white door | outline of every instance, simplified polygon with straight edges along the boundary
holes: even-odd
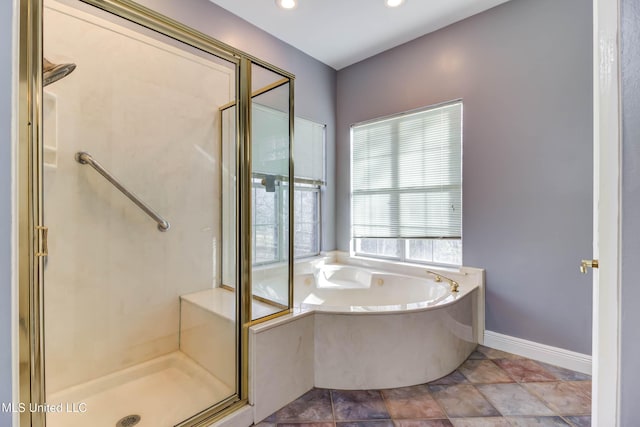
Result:
[[[615,427],[619,425],[619,363],[620,335],[619,331],[620,289],[619,260],[620,225],[620,142],[618,18],[619,14],[617,1],[605,0],[594,0],[594,188],[594,238],[593,253],[594,259],[599,260],[599,268],[593,270],[593,402],[592,425],[596,427]]]

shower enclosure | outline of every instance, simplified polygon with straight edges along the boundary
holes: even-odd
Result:
[[[50,426],[199,426],[247,403],[247,328],[254,323],[289,312],[291,305],[291,195],[292,75],[127,0],[45,1],[41,3],[25,0],[20,28],[43,36],[31,38],[21,47],[21,75],[26,83],[21,91],[21,163],[28,167],[21,177],[21,211],[28,220],[20,228],[21,399],[37,409],[20,414],[21,425]],[[274,199],[275,224],[264,226],[261,213],[252,209],[258,190]],[[276,250],[279,262],[262,267],[259,250]]]

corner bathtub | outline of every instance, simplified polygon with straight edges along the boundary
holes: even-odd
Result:
[[[438,283],[428,278],[423,269],[414,269],[415,276],[350,265],[327,264],[316,268],[312,273],[296,275],[294,295],[297,311],[314,311],[314,366],[316,387],[339,389],[376,389],[400,387],[429,382],[449,374],[464,362],[477,345],[477,323],[478,284],[472,284],[458,273],[442,273],[460,283],[460,292],[452,293],[447,282]]]

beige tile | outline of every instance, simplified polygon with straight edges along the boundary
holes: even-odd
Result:
[[[508,417],[507,420],[515,427],[568,427],[571,425],[566,422],[560,417],[554,416],[548,417]]]
[[[478,352],[482,354],[489,359],[519,359],[523,357],[517,355],[488,347],[483,346],[479,345],[476,350]]]
[[[501,417],[479,417],[475,418],[454,418],[452,421],[454,427],[511,427],[511,424],[505,419]]]
[[[471,383],[480,383],[484,384],[495,383],[510,383],[514,381],[506,372],[499,367],[491,360],[468,360],[458,369]]]
[[[519,384],[489,384],[487,385],[481,385],[477,386],[478,390],[499,410],[502,415],[530,415],[532,416],[543,415],[547,416],[554,415],[553,411],[547,407],[544,403],[535,396],[530,393]]]
[[[430,394],[426,385],[419,385],[419,386],[382,390],[382,394],[389,413],[393,419],[413,419],[434,418],[432,419],[446,418],[445,414],[440,406]]]
[[[496,416],[501,415],[479,392],[473,385],[463,385],[441,386],[442,385],[429,386],[432,395],[445,411],[449,417],[477,417]]]
[[[589,415],[591,412],[591,381],[580,381],[578,382],[537,383],[528,383],[522,384],[525,388],[537,396],[559,415]]]
[[[557,378],[550,372],[532,360],[526,359],[497,359],[493,361],[500,367],[508,373],[510,377],[519,382],[534,382],[557,381]]]

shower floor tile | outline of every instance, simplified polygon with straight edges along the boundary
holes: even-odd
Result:
[[[586,427],[591,426],[591,376],[546,364],[479,345],[476,350],[460,368],[444,377],[427,384],[383,390],[336,390],[314,389],[269,417],[257,427],[309,426],[330,427],[476,427],[553,426]],[[310,415],[322,412],[321,420]],[[278,420],[285,413],[287,419]]]

